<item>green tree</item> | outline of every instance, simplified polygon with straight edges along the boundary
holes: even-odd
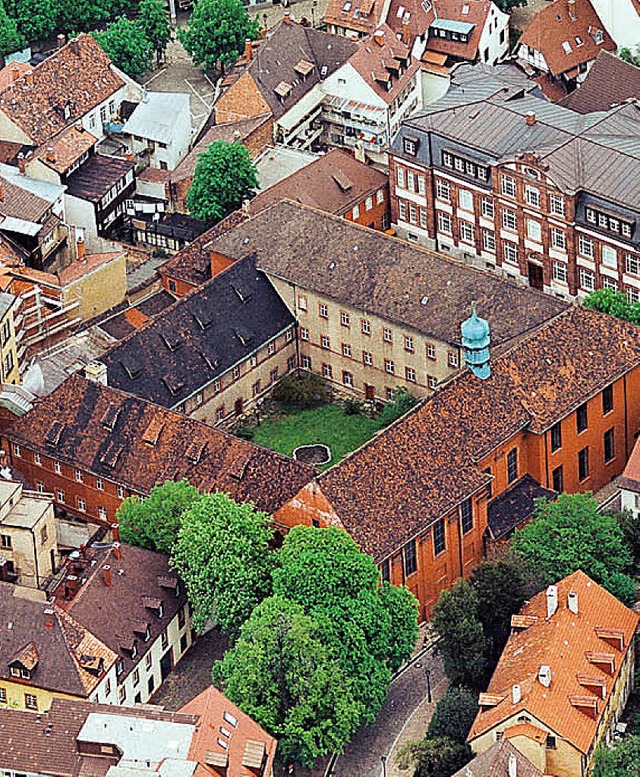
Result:
[[[624,61],[635,66],[640,66],[640,47],[636,47],[635,54],[627,47],[623,47],[619,52],[619,57]]]
[[[24,38],[18,30],[16,21],[7,14],[3,0],[0,0],[0,54],[5,55],[23,48],[26,42]]]
[[[34,41],[48,36],[56,26],[56,12],[52,0],[11,0],[6,3],[6,12],[16,20],[18,33],[28,41]]]
[[[108,0],[56,0],[58,19],[58,26],[63,32],[80,31],[87,31],[93,29],[104,21],[108,19],[110,15]]]
[[[640,323],[640,304],[636,303],[630,303],[625,294],[609,288],[596,290],[587,295],[583,301],[583,305],[588,308],[601,312],[635,323]]]
[[[399,387],[394,390],[393,398],[386,402],[379,417],[380,426],[386,426],[403,416],[412,408],[417,404],[418,400],[403,387]]]
[[[637,565],[640,561],[640,513],[635,513],[626,509],[621,512],[612,512],[608,513],[618,522],[622,529],[626,545],[630,550],[633,556],[634,561]]]
[[[527,0],[495,0],[496,4],[500,10],[509,13],[513,10],[513,8],[525,6],[528,4]]]
[[[330,752],[340,752],[357,726],[360,718],[359,706],[353,697],[350,680],[331,656],[323,642],[318,624],[304,613],[300,605],[275,596],[258,605],[242,628],[238,643],[213,668],[214,682],[221,685],[229,698],[279,740],[278,750],[281,759],[311,766],[317,758]]]
[[[427,731],[427,736],[431,738],[444,737],[464,745],[478,710],[478,695],[469,689],[458,686],[453,686],[448,688],[447,692],[437,703]]]
[[[151,46],[155,54],[158,65],[164,59],[164,55],[168,44],[171,38],[171,29],[167,13],[166,4],[161,0],[141,0],[139,7],[140,17],[138,23],[145,37]]]
[[[120,527],[120,536],[124,542],[167,554],[171,552],[177,540],[181,524],[181,518],[184,511],[200,498],[199,491],[186,480],[180,481],[167,481],[163,484],[156,485],[147,499],[143,501],[136,496],[129,497],[122,502],[115,515]]]
[[[462,743],[443,737],[433,738],[427,737],[423,740],[407,742],[399,751],[397,757],[397,764],[402,769],[414,768],[413,777],[449,777],[460,769],[471,760],[471,753],[469,747]]]
[[[624,586],[620,578],[632,564],[632,555],[625,542],[623,531],[618,522],[609,515],[599,513],[597,504],[590,494],[561,494],[555,502],[536,501],[535,520],[514,534],[513,551],[538,572],[544,585],[552,584],[580,569],[596,582],[609,589],[608,582],[613,579],[614,595],[630,589],[629,585]]]
[[[360,551],[353,539],[343,530],[336,528],[318,529],[298,525],[289,532],[279,553],[279,567],[273,571],[274,593],[299,604],[309,616],[318,622],[324,641],[352,684],[354,696],[361,705],[362,722],[372,722],[383,703],[393,671],[408,657],[417,639],[417,602],[410,593],[379,586],[379,571],[370,557]]]
[[[482,624],[487,646],[487,656],[489,664],[493,665],[499,657],[510,633],[511,616],[518,611],[528,596],[527,577],[522,562],[499,560],[494,562],[484,561],[474,568],[470,578],[470,582],[477,595],[478,603],[478,616]]]
[[[139,25],[123,16],[116,21],[106,26],[105,31],[93,33],[96,40],[115,66],[119,68],[133,79],[140,79],[152,68],[151,58],[152,48]]]
[[[215,141],[200,155],[196,166],[192,185],[188,193],[187,204],[191,214],[210,225],[219,221],[242,206],[243,202],[254,195],[259,185],[256,170],[245,146],[239,142]]]
[[[640,736],[634,735],[626,738],[610,747],[603,744],[597,749],[594,760],[593,777],[640,777]]]
[[[223,71],[225,66],[236,61],[243,51],[247,39],[256,39],[260,33],[260,26],[258,20],[251,20],[241,0],[196,0],[191,17],[186,28],[181,28],[178,32],[179,39],[197,66],[202,65],[209,71],[219,66]]]
[[[193,621],[196,629],[202,628],[210,619],[214,619],[224,630],[235,634],[257,604],[271,594],[271,572],[275,559],[268,546],[273,534],[267,514],[258,511],[250,504],[238,504],[225,494],[218,493],[203,496],[191,505],[182,516],[182,524],[172,556],[172,564],[179,572],[185,583],[189,599],[194,609]]]
[[[463,685],[475,688],[483,685],[486,666],[485,650],[486,646],[482,625],[478,616],[478,596],[468,581],[461,579],[449,590],[443,590],[434,608],[431,623],[440,637],[437,648],[443,659],[445,672],[452,685]]]

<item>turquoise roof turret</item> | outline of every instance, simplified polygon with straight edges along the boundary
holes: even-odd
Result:
[[[482,379],[487,379],[490,375],[490,328],[488,322],[477,315],[474,303],[472,307],[472,315],[461,324],[462,343],[464,350],[465,363],[476,376]]]

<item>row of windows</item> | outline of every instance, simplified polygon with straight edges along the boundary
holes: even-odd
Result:
[[[355,388],[353,373],[343,369],[342,374],[342,384],[346,387]],[[334,380],[334,370],[332,365],[327,363],[323,363],[321,369],[321,373],[323,377],[329,380]],[[415,369],[410,367],[405,367],[405,378],[408,382],[417,383],[417,373]],[[301,357],[301,368],[311,371],[312,363],[310,356],[305,355]],[[426,374],[426,385],[432,390],[436,388],[438,381],[437,377]],[[389,360],[385,360],[385,372],[390,375],[395,375],[395,366],[393,362]],[[386,393],[387,399],[392,399],[395,389],[387,388]],[[372,389],[371,384],[364,383],[366,393],[367,388]],[[373,395],[369,398],[373,399]]]
[[[576,428],[577,434],[583,433],[588,427],[588,408],[587,403],[584,403],[576,409]],[[613,385],[605,387],[602,393],[602,413],[604,417],[614,410]],[[558,450],[562,447],[562,422],[558,421],[551,429],[551,451],[554,452]]]
[[[554,193],[548,193],[547,198],[547,204],[548,210],[551,214],[564,217],[566,212],[564,199],[561,195]],[[532,207],[541,208],[543,200],[543,193],[537,188],[527,184],[524,192],[526,204]],[[503,173],[500,180],[500,190],[503,195],[512,198],[516,198],[517,192],[516,179],[511,176]]]
[[[585,217],[588,222],[606,231],[620,235],[625,238],[631,238],[634,231],[635,223],[630,219],[626,219],[603,212],[591,207],[587,206],[585,210]]]
[[[364,204],[364,208],[365,212],[372,210],[374,202],[373,201],[373,195],[366,198]],[[360,204],[358,204],[353,207],[352,212],[352,216],[354,220],[357,220],[360,216],[361,211]],[[384,191],[385,190],[381,189],[376,192],[376,203],[381,204],[384,200]]]
[[[28,693],[24,693],[24,699],[25,707],[30,710],[38,710],[38,700],[36,695]],[[7,692],[6,688],[0,686],[0,704],[8,704]]]
[[[428,229],[427,212],[424,207],[418,206],[414,203],[399,199],[398,204],[398,212],[399,220],[418,226],[423,229]]]
[[[605,464],[611,462],[615,457],[615,433],[613,428],[604,432],[603,439],[603,456]],[[586,446],[578,452],[578,478],[581,483],[589,477],[589,446]],[[552,470],[552,488],[559,493],[564,492],[564,479],[563,466],[561,465]]]
[[[236,397],[234,401],[234,414],[238,416],[242,415],[244,411],[244,397]],[[224,403],[215,409],[215,418],[216,422],[220,422],[224,420],[227,414]],[[252,384],[252,397],[254,398],[258,396],[264,388],[261,379]],[[275,384],[279,378],[279,367],[275,367],[269,371],[269,385]],[[290,372],[296,368],[296,357],[292,355],[287,358],[287,371]]]
[[[397,184],[399,188],[406,189],[417,193],[425,196],[426,190],[426,180],[424,175],[418,174],[411,170],[398,166],[397,169]]]

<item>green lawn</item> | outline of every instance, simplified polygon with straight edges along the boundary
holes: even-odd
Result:
[[[301,445],[320,443],[327,445],[331,449],[332,459],[328,464],[319,467],[321,470],[333,465],[348,453],[363,445],[380,427],[379,421],[360,415],[347,415],[339,406],[330,404],[289,414],[279,414],[262,422],[255,430],[253,442],[270,448],[287,455],[292,455],[293,450]]]

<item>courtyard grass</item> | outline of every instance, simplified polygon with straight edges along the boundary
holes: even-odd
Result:
[[[348,415],[339,405],[326,404],[316,408],[292,412],[281,412],[264,420],[254,429],[253,442],[290,456],[298,446],[310,444],[324,444],[330,448],[332,458],[327,464],[318,466],[323,470],[336,463],[348,453],[359,447],[372,437],[381,427],[379,420],[356,414]]]

